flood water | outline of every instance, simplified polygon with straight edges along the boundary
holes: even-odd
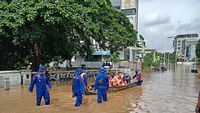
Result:
[[[83,103],[80,108],[74,107],[75,98],[72,98],[71,87],[71,82],[58,83],[54,83],[54,90],[50,91],[51,99],[51,106],[43,106],[44,102],[42,100],[42,106],[38,107],[36,105],[36,101],[35,92],[31,93],[28,92],[28,86],[17,86],[11,87],[11,90],[6,91],[0,88],[0,113],[42,113],[46,112],[51,113],[76,113],[74,112],[83,113],[193,113],[197,102],[198,94],[200,87],[200,79],[194,74],[190,73],[191,66],[183,66],[181,65],[176,67],[176,69],[172,68],[172,69],[165,72],[151,72],[145,74],[145,79],[142,86],[130,88],[125,90],[108,94],[108,101],[101,104],[97,104],[97,98],[95,95],[89,96],[85,96]]]

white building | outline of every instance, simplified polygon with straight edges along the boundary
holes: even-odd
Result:
[[[196,53],[195,53],[197,41],[198,41],[198,34],[180,34],[182,35],[177,35],[174,40],[173,43],[174,48],[174,52],[175,52],[177,56],[177,60],[180,61],[190,61],[196,57]]]
[[[138,0],[110,0],[110,1],[114,8],[118,9],[120,11],[126,15],[126,16],[133,25],[134,26],[134,30],[137,31],[138,31]]]

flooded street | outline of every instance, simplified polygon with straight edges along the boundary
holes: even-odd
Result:
[[[195,74],[191,73],[190,74],[190,70],[191,66],[184,66],[180,65],[174,70],[175,69],[166,71],[168,72],[160,73],[155,73],[147,74],[145,77],[145,81],[143,85],[143,93],[141,97],[141,100],[139,100],[139,107],[135,108],[132,113],[138,112],[139,113],[190,113],[194,113],[194,110],[197,102],[198,94],[200,83],[199,79]]]
[[[193,113],[196,105],[198,96],[198,92],[200,89],[200,81],[198,77],[194,74],[190,73],[190,66],[185,66],[179,65],[176,69],[172,69],[165,72],[154,72],[145,74],[145,79],[142,86],[130,88],[125,90],[108,94],[108,101],[101,104],[97,104],[97,98],[95,95],[89,96],[85,96],[83,104],[78,108],[74,107],[75,98],[72,98],[71,87],[71,82],[63,83],[54,83],[54,90],[50,91],[51,99],[51,106],[43,106],[44,102],[42,100],[42,107],[36,107],[35,90],[32,94],[28,92],[28,86],[15,86],[10,89],[12,90],[5,91],[0,87],[0,113],[42,113],[46,112],[51,113],[71,113],[75,112],[90,113]]]

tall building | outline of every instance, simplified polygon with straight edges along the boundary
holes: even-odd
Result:
[[[111,3],[113,7],[117,9],[126,15],[126,16],[133,25],[134,26],[134,30],[137,31],[138,31],[138,0],[110,0]]]
[[[174,40],[173,43],[174,48],[174,52],[175,52],[177,56],[177,60],[180,61],[190,61],[196,57],[195,50],[196,52],[196,47],[198,39],[198,34],[180,34],[182,35],[177,35]]]
[[[120,11],[124,14],[126,15],[126,16],[129,20],[131,24],[133,24],[135,32],[136,31],[138,31],[138,0],[110,0],[111,3],[113,7]],[[121,60],[132,61],[133,61],[134,57],[135,56],[133,51],[134,47],[129,47],[127,48],[126,48],[122,51],[120,51],[120,55],[119,56]]]

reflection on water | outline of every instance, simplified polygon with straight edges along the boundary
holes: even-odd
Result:
[[[75,108],[74,105],[75,98],[71,97],[71,82],[63,83],[54,83],[54,90],[50,91],[51,97],[51,106],[45,107],[46,106],[36,107],[35,93],[28,93],[28,86],[18,86],[12,87],[10,91],[5,91],[0,87],[0,113],[41,113],[45,112],[54,113],[66,113],[79,112],[88,113],[92,112],[97,113],[193,113],[197,100],[198,92],[200,83],[198,79],[194,74],[190,73],[190,66],[179,66],[174,70],[170,70],[163,73],[159,72],[155,73],[145,73],[145,80],[142,86],[138,87],[135,87],[117,92],[113,93],[109,93],[108,97],[108,101],[101,104],[97,104],[97,100],[96,96],[85,96],[84,101],[82,106],[78,108]]]
[[[170,70],[166,72],[162,73],[156,73],[146,74],[146,78],[144,83],[143,85],[144,91],[142,97],[141,95],[141,100],[139,104],[143,105],[142,106],[140,110],[134,109],[133,108],[133,113],[137,112],[140,113],[144,113],[148,112],[153,113],[193,113],[197,100],[198,92],[200,83],[198,79],[195,75],[195,74],[190,73],[190,66],[184,66],[180,65],[175,68],[175,70]]]

